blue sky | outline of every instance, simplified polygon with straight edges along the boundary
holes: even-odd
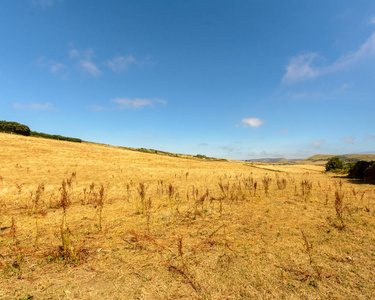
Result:
[[[0,0],[0,119],[28,124],[31,130],[80,138],[90,141],[122,146],[151,148],[172,152],[238,159],[269,157],[303,158],[316,154],[339,154],[375,152],[375,1],[339,0],[334,1],[266,0],[240,1],[191,1],[59,0]]]

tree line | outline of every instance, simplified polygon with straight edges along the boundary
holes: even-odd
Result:
[[[363,160],[355,162],[351,162],[344,164],[342,160],[338,157],[331,157],[325,166],[326,171],[347,174],[349,178],[362,179],[366,179],[375,180],[375,161],[363,161]]]
[[[0,121],[0,132],[2,132],[16,134],[27,136],[39,137],[44,138],[57,140],[61,140],[81,143],[82,141],[81,139],[62,136],[60,135],[52,135],[44,133],[33,131],[31,131],[29,127],[23,124],[18,123],[16,122]]]

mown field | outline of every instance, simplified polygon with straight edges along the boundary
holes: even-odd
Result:
[[[252,167],[239,162],[223,162],[176,158],[125,150],[108,146],[85,143],[74,143],[0,133],[0,299],[373,299],[375,294],[375,185],[353,183],[343,178],[321,172],[325,167],[304,165]]]

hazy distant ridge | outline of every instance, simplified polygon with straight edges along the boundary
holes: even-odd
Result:
[[[317,162],[321,161],[327,161],[331,158],[334,157],[338,157],[345,163],[350,162],[354,162],[362,160],[365,161],[375,161],[375,154],[358,154],[338,155],[326,155],[318,154],[305,159],[305,161]]]

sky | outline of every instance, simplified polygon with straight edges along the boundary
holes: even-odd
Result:
[[[315,154],[375,153],[375,1],[355,0],[305,0],[254,0],[250,1],[146,0],[0,0],[0,120],[13,121],[27,125],[34,131],[79,138],[89,141],[119,146],[154,149],[178,153],[243,160],[261,158],[285,157],[291,159],[308,157]]]

